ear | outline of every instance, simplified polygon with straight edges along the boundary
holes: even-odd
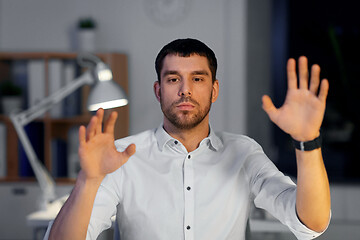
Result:
[[[213,84],[212,89],[212,103],[216,102],[217,99],[219,94],[219,83],[217,79],[216,79]]]
[[[159,81],[155,81],[154,84],[153,89],[154,87],[154,93],[158,101],[160,102],[160,95],[161,97],[160,89],[160,85]]]

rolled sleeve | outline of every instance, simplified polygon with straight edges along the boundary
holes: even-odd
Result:
[[[292,223],[288,225],[288,226],[290,230],[297,238],[298,239],[303,240],[314,239],[318,237],[324,233],[327,229],[330,223],[331,217],[331,211],[330,214],[329,221],[327,226],[325,230],[321,232],[317,232],[310,229],[305,225],[301,222],[297,215],[296,211],[296,207],[295,206],[293,210],[291,213],[292,216],[291,219],[296,219]]]
[[[113,193],[114,191],[110,188],[114,187],[112,182],[111,175],[107,175],[100,186],[95,199],[90,221],[88,226],[87,235],[86,239],[88,240],[97,239],[98,235],[103,231],[111,227],[112,226],[112,222],[111,218],[116,215],[116,209],[119,202],[118,196]]]
[[[296,212],[296,192],[297,188],[295,183],[288,177],[281,173],[271,161],[263,153],[259,152],[249,157],[247,168],[249,174],[250,172],[250,187],[254,197],[254,202],[256,207],[261,208],[267,211],[276,218],[283,224],[287,226],[289,229],[297,238],[302,240],[313,239],[319,236],[324,232],[315,232],[304,225],[299,219]]]

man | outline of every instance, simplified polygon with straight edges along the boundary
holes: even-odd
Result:
[[[80,147],[79,151],[81,170],[72,193],[55,220],[50,233],[50,239],[95,239],[102,230],[111,226],[111,216],[116,215],[121,239],[245,239],[245,229],[250,209],[250,202],[254,201],[255,205],[268,211],[289,227],[292,232],[300,239],[311,239],[317,237],[327,228],[330,217],[330,201],[329,184],[323,162],[320,146],[317,141],[325,109],[325,105],[328,89],[328,80],[319,80],[320,70],[318,64],[312,67],[309,87],[308,82],[307,58],[303,57],[299,58],[299,88],[297,82],[295,59],[290,59],[287,66],[288,78],[288,93],[284,104],[280,109],[275,108],[268,96],[263,96],[263,107],[270,119],[302,146],[295,150],[298,169],[297,187],[290,179],[279,172],[263,152],[260,146],[248,137],[226,133],[216,133],[209,127],[209,112],[219,93],[219,85],[216,75],[217,62],[214,53],[202,42],[192,39],[179,39],[168,44],[159,53],[156,60],[156,68],[158,79],[154,85],[155,96],[160,103],[164,116],[163,123],[157,128],[114,142],[114,125],[117,113],[112,113],[102,129],[103,112],[101,108],[90,122],[86,130],[83,125],[79,130]]]

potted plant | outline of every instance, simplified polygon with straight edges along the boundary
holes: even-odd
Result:
[[[13,111],[18,111],[22,109],[22,91],[21,87],[20,87],[9,80],[7,80],[0,83],[0,90],[1,102],[2,112],[7,115],[8,115]]]
[[[78,47],[80,51],[93,52],[96,50],[96,36],[95,32],[96,28],[96,23],[94,19],[90,17],[85,17],[87,18],[81,18],[79,19],[77,27],[78,31]]]

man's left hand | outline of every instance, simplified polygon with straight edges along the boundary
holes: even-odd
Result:
[[[315,64],[312,67],[310,77],[310,85],[309,81],[308,62],[306,57],[303,56],[299,58],[299,87],[298,84],[298,78],[296,72],[296,61],[293,59],[289,59],[287,65],[288,87],[286,98],[284,103],[280,108],[276,108],[269,96],[265,95],[262,97],[263,107],[264,110],[275,124],[284,131],[292,136],[292,138],[298,141],[310,141],[318,137],[321,125],[323,120],[329,86],[328,79],[323,79],[320,83],[320,69],[319,65]]]

